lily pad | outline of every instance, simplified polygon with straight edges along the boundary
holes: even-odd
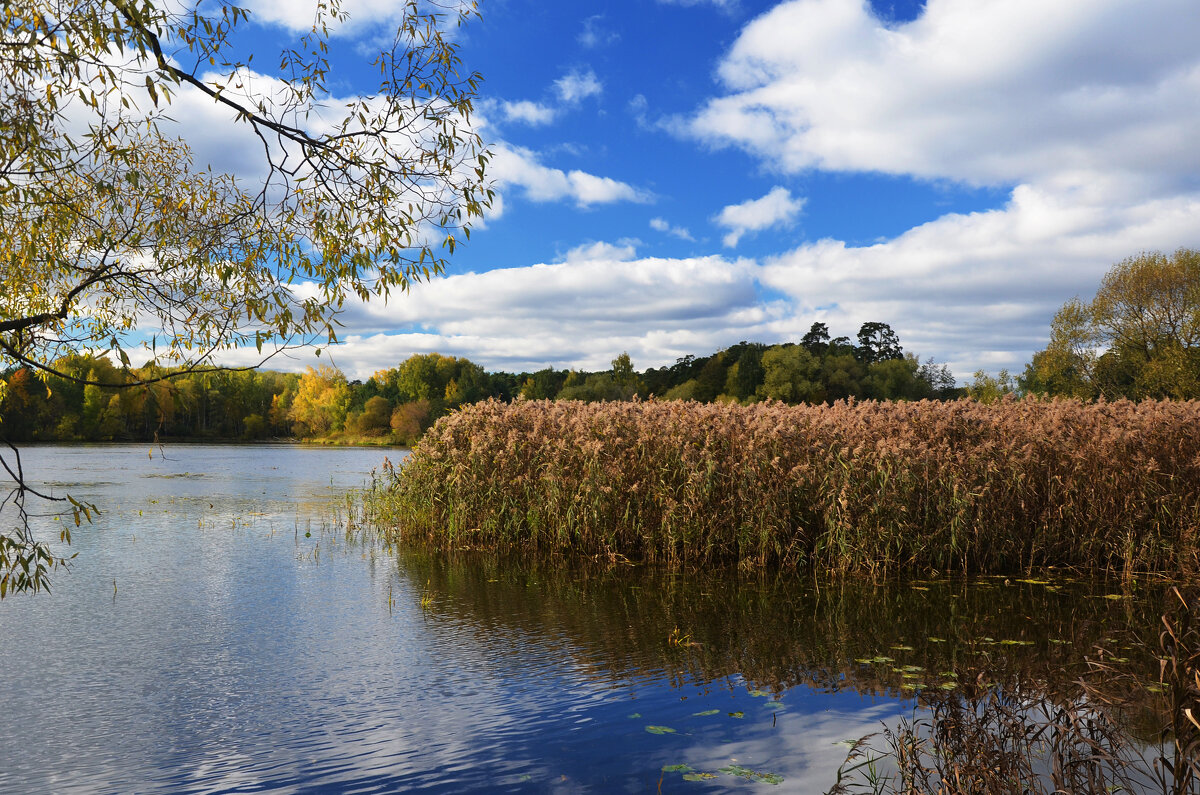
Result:
[[[712,709],[694,713],[692,714],[695,716],[709,716],[714,715],[719,713],[721,711],[718,709]]]
[[[764,706],[768,708],[775,709],[779,709],[785,707],[784,702],[776,701],[765,702]]]
[[[739,719],[743,719],[745,715],[743,711],[735,711],[727,713],[731,717]]]
[[[676,764],[674,765],[667,765],[660,768],[664,772],[690,772],[694,770],[688,764]]]
[[[686,781],[700,781],[718,778],[715,774],[704,772],[693,772],[684,774],[682,778]]]
[[[770,697],[771,693],[758,689],[756,689],[749,692],[749,695],[753,697]]]
[[[637,719],[642,717],[643,716],[639,713],[634,712],[636,713],[631,713],[628,717],[631,719]]]
[[[758,781],[775,785],[783,782],[784,778],[778,774],[758,772],[744,767],[740,765],[730,765],[719,769],[719,772],[753,781]]]
[[[674,728],[656,725],[646,725],[645,730],[650,733],[660,735],[677,732]]]

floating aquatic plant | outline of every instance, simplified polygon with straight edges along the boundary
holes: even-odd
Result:
[[[783,782],[784,778],[777,774],[758,772],[740,765],[733,764],[719,769],[719,772],[749,780],[772,784],[779,784]]]

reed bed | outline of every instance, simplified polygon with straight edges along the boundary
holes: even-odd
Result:
[[[478,403],[437,421],[402,466],[390,470],[370,500],[371,512],[394,538],[422,539],[444,547],[505,548],[541,556],[564,554],[694,565],[735,563],[747,568],[773,565],[876,576],[906,572],[1015,573],[1058,567],[1129,574],[1155,572],[1179,576],[1200,572],[1200,402],[1084,402],[1007,399],[990,405],[971,401],[899,403],[847,402],[824,406],[698,404],[690,402],[597,403],[532,401]]]

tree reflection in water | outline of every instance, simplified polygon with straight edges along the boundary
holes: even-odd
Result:
[[[853,746],[829,795],[856,793],[1015,793],[1200,793],[1200,633],[1195,625],[1200,603],[1196,596],[1171,588],[1158,642],[1159,676],[1149,679],[1131,667],[1132,659],[1114,655],[1101,644],[1088,659],[1086,672],[1070,689],[1053,691],[1032,686],[1015,675],[985,683],[975,682],[950,692],[932,691],[922,698],[923,713],[875,736],[863,738]],[[1136,650],[1150,652],[1148,644]]]
[[[874,583],[731,571],[668,571],[628,567],[534,564],[520,559],[464,553],[456,558],[408,550],[397,555],[402,573],[440,596],[429,620],[456,623],[487,642],[502,639],[547,646],[549,653],[571,656],[574,667],[597,680],[623,681],[663,672],[677,685],[705,685],[737,676],[751,686],[779,693],[794,686],[916,699],[913,717],[853,746],[834,792],[1200,792],[1200,638],[1197,596],[1158,583],[995,578]]]

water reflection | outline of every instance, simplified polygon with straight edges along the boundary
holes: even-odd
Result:
[[[877,584],[729,572],[688,572],[534,565],[523,561],[465,554],[452,561],[411,550],[399,556],[400,570],[438,596],[430,608],[431,623],[471,633],[473,643],[502,650],[520,645],[524,662],[538,649],[548,658],[566,660],[588,679],[617,689],[639,679],[662,679],[681,690],[697,688],[704,697],[723,688],[738,697],[737,713],[714,707],[690,715],[771,716],[773,729],[782,714],[789,721],[776,735],[726,733],[707,749],[707,759],[667,767],[690,777],[739,774],[751,781],[774,781],[773,768],[797,777],[824,770],[824,778],[808,776],[804,791],[822,791],[836,783],[828,761],[793,768],[788,762],[866,734],[908,727],[910,748],[938,732],[927,710],[932,708],[961,760],[1028,742],[1011,756],[1026,765],[1028,782],[1050,781],[1053,761],[1042,756],[1046,749],[1073,749],[1069,764],[1101,766],[1118,757],[1126,767],[1103,773],[1132,791],[1192,792],[1197,781],[1165,790],[1154,784],[1153,765],[1163,740],[1171,762],[1168,701],[1159,684],[1157,636],[1169,586],[1159,583],[1116,583],[998,578]],[[861,697],[858,722],[845,716],[814,731],[814,717],[845,708],[848,694]],[[761,769],[712,762],[720,757],[763,760]],[[936,753],[926,744],[927,759],[944,760],[948,746]],[[877,768],[894,772],[896,759],[884,757]],[[990,733],[965,742],[969,714],[971,731]],[[1103,751],[1081,756],[1087,741]],[[893,699],[905,699],[911,710],[897,710]],[[1100,704],[1113,723],[1101,725]]]
[[[1155,664],[1133,638],[1156,635],[1163,589],[1152,585],[1096,587],[1070,582],[911,583],[887,586],[722,572],[664,572],[532,564],[518,557],[433,556],[411,549],[394,553],[346,542],[329,508],[383,459],[380,451],[179,445],[152,459],[144,447],[37,448],[26,462],[106,510],[99,522],[76,533],[77,561],[50,593],[0,601],[0,793],[513,791],[520,792],[669,792],[699,785],[683,777],[707,775],[718,789],[778,782],[778,792],[821,792],[831,786],[850,740],[896,722],[942,686],[969,688],[1010,674],[1028,688],[1068,692],[1072,674],[1099,643],[1144,669]]]
[[[429,619],[467,626],[480,643],[536,643],[557,654],[569,654],[578,666],[597,679],[612,681],[662,674],[678,687],[738,677],[752,687],[778,693],[799,685],[834,693],[848,688],[864,695],[899,697],[954,683],[942,672],[956,672],[959,680],[1017,675],[1045,690],[1062,689],[1078,676],[1080,664],[1100,646],[1140,664],[1148,675],[1157,673],[1157,663],[1142,640],[1155,637],[1168,586],[1152,583],[1101,583],[993,578],[971,581],[927,581],[879,584],[733,572],[668,572],[642,569],[533,565],[519,559],[462,554],[455,560],[410,549],[399,554],[398,564],[405,578],[426,584],[438,597]]]

